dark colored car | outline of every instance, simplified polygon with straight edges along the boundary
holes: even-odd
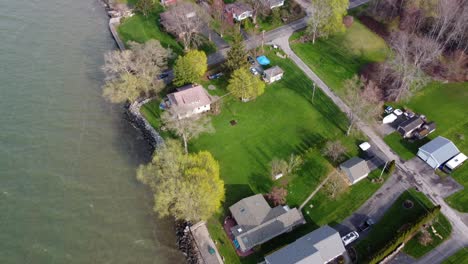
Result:
[[[386,106],[385,111],[386,114],[389,114],[393,112],[394,110],[395,109],[391,106]]]
[[[159,81],[160,80],[167,78],[169,75],[169,73],[168,72],[164,72],[162,73],[158,76]]]
[[[255,60],[250,56],[248,56],[247,59],[250,64],[255,64]]]
[[[208,76],[208,78],[209,80],[213,80],[218,79],[224,75],[222,72],[219,72]]]
[[[367,218],[359,227],[360,231],[363,232],[369,230],[371,226],[375,224],[375,223],[372,218]]]

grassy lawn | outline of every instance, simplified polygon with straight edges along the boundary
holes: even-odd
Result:
[[[453,255],[446,259],[442,264],[468,264],[468,248],[464,248],[462,249],[461,249]]]
[[[425,246],[419,243],[418,239],[421,234],[420,232],[412,238],[405,246],[403,251],[407,254],[418,259],[435,248],[439,245],[446,239],[450,236],[452,230],[452,226],[445,216],[440,212],[439,215],[434,219],[433,226],[439,235],[440,234],[442,236],[442,240],[432,232],[430,228],[428,230],[433,240],[432,243]]]
[[[159,14],[165,10],[158,4],[155,11],[146,17],[140,14],[135,14],[134,16],[124,19],[120,26],[118,28],[118,32],[123,42],[126,43],[129,41],[133,41],[143,43],[151,39],[155,39],[159,40],[162,45],[167,48],[171,48],[175,53],[179,54],[183,54],[183,47],[169,34],[163,31],[159,23]]]
[[[311,81],[290,60],[279,58],[272,54],[268,54],[273,65],[278,65],[285,70],[285,76],[281,81],[268,85],[264,94],[254,101],[243,103],[229,96],[225,97],[221,114],[211,118],[216,131],[212,134],[203,134],[189,144],[190,151],[209,150],[219,162],[226,190],[226,200],[224,204],[224,211],[213,217],[209,222],[208,227],[222,254],[226,259],[226,263],[239,263],[239,259],[223,231],[221,224],[228,207],[239,200],[254,193],[268,193],[273,185],[286,184],[289,194],[287,198],[289,205],[298,206],[331,170],[332,166],[319,152],[328,140],[340,139],[348,150],[347,156],[357,155],[357,144],[366,139],[361,136],[346,137],[347,118],[330,99],[317,89],[313,105],[311,101]],[[274,182],[269,175],[269,164],[273,158],[287,159],[291,153],[303,155],[304,161],[302,168],[294,175],[287,176]],[[242,259],[242,263],[255,263],[262,258],[264,254],[317,228],[316,224],[310,222],[301,229],[262,245],[258,253],[248,258]],[[159,110],[157,102],[145,105],[141,111],[153,126],[159,128]],[[212,84],[218,88],[209,92],[216,95],[225,95],[226,80],[222,78],[214,81],[201,81],[205,87]],[[374,188],[365,187],[353,194],[368,198],[378,188],[376,184]],[[333,216],[326,216],[331,221],[340,221]],[[236,126],[229,125],[231,120],[237,120]],[[347,217],[344,211],[340,216]]]
[[[373,62],[378,62],[382,61],[387,57],[388,49],[386,42],[355,19],[353,25],[344,33],[332,36],[327,39],[318,39],[315,44],[309,43],[300,43],[295,41],[301,36],[301,32],[294,34],[290,40],[292,49],[329,87],[339,94],[343,92],[343,82],[358,73],[361,68],[366,64]]]
[[[356,247],[360,261],[365,263],[365,258],[370,256],[374,253],[378,251],[401,230],[402,227],[415,221],[428,209],[434,206],[430,200],[423,194],[412,189],[403,193],[385,214],[376,225],[373,226],[368,236],[359,242]],[[408,252],[416,255],[423,254],[429,251],[442,241],[436,241],[432,245],[425,248],[414,242],[410,241],[408,245]],[[450,223],[441,215],[438,216],[439,224],[437,231],[442,233],[445,240],[449,235],[450,231],[446,232],[441,231],[444,229],[451,229]],[[402,203],[406,200],[411,200],[415,206],[409,209],[404,208]]]
[[[404,160],[408,160],[414,157],[415,157],[416,154],[419,148],[420,147],[429,141],[430,140],[426,138],[424,139],[411,142],[402,138],[402,136],[397,132],[393,132],[385,137],[384,140],[392,149],[394,151]]]
[[[382,183],[372,183],[371,179],[379,176],[381,172],[380,170],[375,170],[370,174],[368,178],[363,180],[352,186],[345,192],[340,195],[333,200],[332,201],[323,190],[319,191],[303,209],[303,213],[307,220],[321,226],[326,224],[335,225],[342,221],[356,210],[379,189]],[[385,174],[382,176],[386,179],[389,175]]]

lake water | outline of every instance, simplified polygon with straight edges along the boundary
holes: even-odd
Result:
[[[146,189],[135,180],[135,167],[149,159],[150,148],[135,129],[124,120],[122,107],[110,104],[101,98],[102,75],[100,71],[104,52],[116,48],[107,27],[108,20],[100,3],[96,0],[1,0],[0,5],[0,248],[0,263],[180,263],[184,261],[182,255],[175,247],[175,239],[172,222],[168,220],[158,220],[151,212],[151,198]]]

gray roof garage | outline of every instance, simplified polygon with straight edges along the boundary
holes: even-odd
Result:
[[[456,146],[449,140],[443,137],[439,136],[438,137],[419,148],[417,155],[419,157],[424,161],[430,166],[435,169],[439,167],[456,155],[460,152]]]

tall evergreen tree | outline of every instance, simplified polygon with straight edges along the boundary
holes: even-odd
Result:
[[[227,58],[224,67],[228,74],[230,74],[237,70],[241,68],[248,67],[247,54],[247,52],[241,35],[239,31],[238,33],[234,35],[234,39],[230,49],[227,53]]]

